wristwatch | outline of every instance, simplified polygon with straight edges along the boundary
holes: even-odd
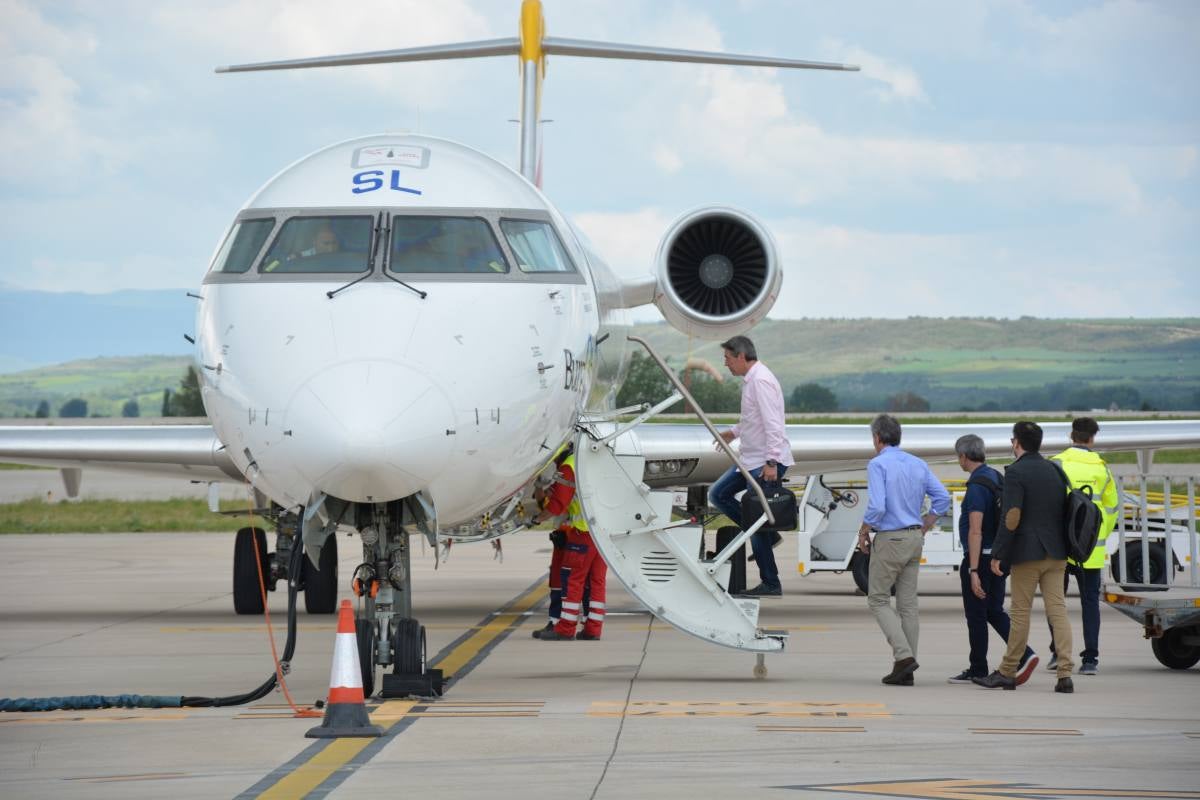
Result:
[[[979,571],[979,567],[972,567],[974,568],[969,568],[969,572],[973,573],[977,573]]]

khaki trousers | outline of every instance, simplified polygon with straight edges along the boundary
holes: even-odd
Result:
[[[1011,604],[1010,613],[1011,625],[1006,651],[998,670],[1007,677],[1014,677],[1026,647],[1030,628],[1030,618],[1035,590],[1040,586],[1047,620],[1051,626],[1055,651],[1058,657],[1057,674],[1059,678],[1070,676],[1074,666],[1071,656],[1072,648],[1072,632],[1067,614],[1064,589],[1065,560],[1045,559],[1037,561],[1025,562],[1012,565],[1010,580]]]
[[[919,635],[918,586],[919,567],[924,537],[920,528],[890,531],[879,531],[872,542],[868,578],[868,604],[879,626],[893,649],[894,661],[916,656]],[[896,592],[894,609],[891,602],[891,589],[894,584]]]

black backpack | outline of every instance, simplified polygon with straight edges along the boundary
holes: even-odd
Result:
[[[967,480],[967,485],[974,484],[984,486],[992,493],[996,525],[992,535],[998,533],[1003,522],[1002,515],[1003,476],[1001,476],[998,484],[989,477],[979,474],[980,470],[976,469]]]
[[[1068,491],[1067,499],[1064,508],[1064,535],[1069,559],[1083,564],[1090,557],[1098,542],[1102,519],[1101,511],[1093,499],[1091,487],[1086,485],[1079,488],[1074,487],[1069,477],[1060,465],[1052,459],[1048,459],[1058,471]]]

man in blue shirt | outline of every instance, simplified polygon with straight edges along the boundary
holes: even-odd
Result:
[[[989,623],[1006,643],[1012,623],[1004,608],[1007,574],[995,575],[990,568],[992,547],[998,524],[998,502],[1003,490],[1003,477],[986,463],[986,452],[983,440],[978,435],[968,434],[956,440],[955,447],[960,467],[970,475],[960,512],[959,533],[964,556],[959,568],[964,611],[967,623],[970,648],[968,668],[948,679],[948,683],[971,684],[971,678],[988,676],[987,656]],[[1016,677],[1017,684],[1024,684],[1037,666],[1038,659],[1033,650],[1027,646]]]
[[[868,575],[868,604],[893,650],[894,662],[891,672],[881,679],[885,685],[913,685],[913,672],[919,667],[916,658],[919,630],[917,586],[924,535],[950,507],[950,495],[922,460],[899,449],[902,427],[894,417],[882,413],[873,420],[870,427],[877,456],[868,463],[868,502],[858,540],[859,551],[871,554]],[[892,607],[890,590],[895,586],[896,606]],[[928,512],[921,514],[926,497],[931,503]],[[873,542],[868,535],[873,529],[876,533]]]

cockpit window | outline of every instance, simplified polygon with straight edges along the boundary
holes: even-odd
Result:
[[[213,271],[225,273],[243,273],[247,272],[274,226],[274,218],[265,219],[245,219],[235,223],[214,260]]]
[[[576,271],[552,226],[549,222],[505,219],[500,221],[501,228],[518,262],[518,267],[523,271],[529,273],[570,273]]]
[[[263,273],[359,273],[369,271],[372,222],[371,216],[316,216],[312,217],[295,217],[285,221],[258,270]]]
[[[391,251],[389,261],[389,271],[399,273],[474,273],[495,274],[508,272],[507,262],[488,223],[480,218],[441,217],[437,216],[394,216],[391,221]]]

